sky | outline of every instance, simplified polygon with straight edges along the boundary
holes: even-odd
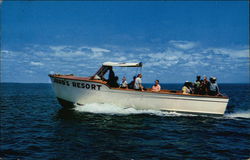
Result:
[[[91,1],[3,1],[1,5],[1,82],[46,83],[50,82],[48,75],[56,73],[65,74],[73,74],[77,76],[91,76],[96,72],[103,62],[109,61],[116,62],[143,62],[143,69],[131,68],[127,69],[121,68],[114,69],[121,80],[123,75],[130,81],[134,75],[142,71],[143,77],[143,82],[152,83],[158,78],[162,83],[182,83],[186,81],[195,81],[196,75],[216,76],[219,83],[249,83],[249,5],[247,1],[191,1],[187,2],[181,1],[132,1],[128,2],[124,1]]]

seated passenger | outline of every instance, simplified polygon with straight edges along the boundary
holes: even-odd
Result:
[[[207,92],[207,87],[205,83],[204,84],[204,80],[201,80],[200,83],[200,85],[198,94],[205,95]]]
[[[220,95],[222,94],[219,93],[219,89],[218,86],[216,82],[216,77],[211,77],[210,80],[209,86],[209,90],[208,94],[213,96]]]
[[[161,90],[161,86],[159,84],[159,80],[156,80],[154,85],[152,87],[152,92],[159,92]]]
[[[187,80],[184,84],[184,86],[182,88],[183,94],[191,94],[191,91],[189,87],[189,82]]]
[[[142,85],[142,81],[141,77],[142,79],[142,74],[138,74],[138,75],[135,81],[134,88],[134,89],[144,91],[144,87]]]
[[[188,82],[188,87],[190,91],[190,94],[193,94],[194,92],[194,86],[192,82]]]
[[[128,84],[128,88],[130,89],[134,89],[134,87],[136,76],[134,76],[132,81]]]
[[[108,83],[113,82],[115,77],[115,74],[112,68],[110,68],[109,72]]]
[[[128,88],[128,84],[126,80],[126,77],[124,76],[120,85],[120,88]]]
[[[108,80],[108,85],[111,87],[118,88],[119,87],[118,80],[118,76],[115,76],[113,80],[109,81]]]
[[[203,87],[204,94],[208,94],[209,88],[209,81],[208,81],[206,76],[204,76],[203,85],[204,89]]]
[[[201,76],[197,76],[196,78],[197,78],[195,83],[194,84],[194,94],[199,94],[200,87],[201,81]]]

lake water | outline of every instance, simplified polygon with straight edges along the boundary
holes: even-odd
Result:
[[[250,159],[250,84],[223,84],[219,85],[222,92],[226,94],[231,98],[225,115],[220,117],[188,114],[171,113],[167,113],[151,110],[137,110],[133,108],[124,109],[120,107],[108,104],[87,104],[85,107],[79,106],[73,109],[66,109],[61,107],[58,103],[50,84],[27,84],[1,83],[1,130],[0,159],[61,159],[65,160],[80,159],[114,159],[116,160],[158,159]],[[181,84],[162,84],[162,88],[175,89],[181,89]]]

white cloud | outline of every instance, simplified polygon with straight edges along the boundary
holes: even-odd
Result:
[[[53,56],[69,58],[70,57],[86,57],[86,56],[91,59],[98,58],[102,57],[104,53],[112,52],[110,50],[102,48],[96,47],[83,46],[79,47],[71,46],[67,46],[61,45],[63,46],[51,46],[49,47],[51,50],[50,54]]]
[[[193,48],[197,46],[198,44],[196,42],[186,41],[180,41],[173,40],[169,41],[169,44],[173,45],[174,47],[180,49],[184,50],[188,50]]]
[[[69,46],[50,46],[49,48],[53,50],[54,51],[60,51],[65,48]]]
[[[239,70],[245,70],[249,64],[249,50],[246,46],[237,48],[196,47],[197,43],[184,41],[170,41],[169,45],[165,48],[145,48],[141,47],[129,49],[117,46],[113,47],[104,46],[105,48],[94,46],[57,46],[41,46],[37,45],[24,49],[24,51],[2,50],[2,55],[1,57],[4,69],[10,72],[12,68],[27,73],[45,72],[46,74],[53,70],[53,73],[67,74],[72,73],[76,75],[88,75],[93,73],[104,61],[125,62],[143,62],[144,74],[153,74],[148,71],[153,71],[162,75],[171,73],[174,74],[179,73],[182,77],[184,72],[192,72],[192,74],[197,73],[210,75],[208,72],[224,72],[222,71],[229,72]],[[30,66],[44,66],[42,67],[33,67],[31,71],[24,71]]]
[[[202,64],[198,61],[188,61],[187,63],[183,64],[183,66],[192,67],[197,66],[195,65],[200,65]]]
[[[135,48],[135,51],[142,52],[147,52],[151,50],[148,48]]]
[[[103,53],[101,52],[96,52],[92,54],[89,54],[88,57],[92,59],[98,58],[101,58],[103,55]]]
[[[55,50],[53,51],[55,52],[50,53],[53,55],[51,56],[64,57],[83,56],[86,54],[84,53],[86,52],[75,49],[71,48],[63,48],[59,47]]]
[[[94,48],[88,48],[90,49],[94,52],[110,52],[110,50],[101,48],[97,48],[93,47]]]
[[[37,66],[43,66],[44,64],[40,62],[35,62],[31,61],[30,64],[30,65]]]
[[[229,48],[209,48],[204,51],[211,51],[217,54],[222,54],[237,58],[238,57],[249,57],[249,48],[232,49]]]
[[[6,50],[2,50],[1,53],[3,54],[7,54],[11,52],[7,50]]]

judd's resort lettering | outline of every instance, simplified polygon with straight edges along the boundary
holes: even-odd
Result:
[[[71,86],[78,88],[84,88],[94,90],[100,90],[100,89],[102,85],[98,85],[86,83],[75,82],[73,81],[70,83],[69,81],[60,79],[54,78],[54,82],[60,84],[64,85]]]

